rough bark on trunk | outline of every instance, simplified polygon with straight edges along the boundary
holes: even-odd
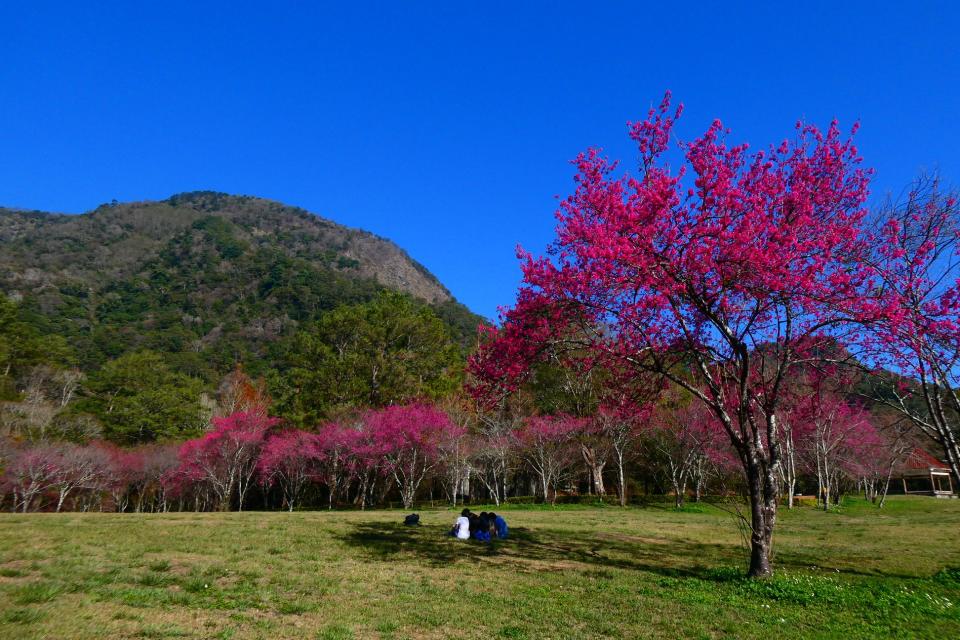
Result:
[[[767,577],[773,574],[770,562],[772,547],[772,537],[776,519],[777,499],[777,483],[775,475],[769,468],[765,472],[758,463],[751,463],[747,468],[751,515],[751,556],[748,577]]]

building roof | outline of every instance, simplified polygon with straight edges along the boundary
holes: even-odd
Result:
[[[942,469],[948,467],[945,463],[935,457],[925,450],[918,447],[913,450],[899,468],[901,472],[915,470],[927,470],[933,468]]]

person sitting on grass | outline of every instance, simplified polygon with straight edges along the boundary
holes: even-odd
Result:
[[[490,527],[490,523],[488,515],[486,512],[482,512],[477,518],[477,523],[476,528],[473,532],[473,537],[480,541],[488,542],[491,540]]]
[[[492,535],[499,539],[506,539],[508,536],[508,527],[503,517],[492,512],[487,515],[492,524],[493,531]]]
[[[480,528],[480,522],[479,515],[471,512],[469,516],[470,530],[470,538],[476,539],[477,534]]]
[[[454,536],[461,540],[465,540],[469,539],[471,534],[470,521],[471,512],[465,508],[457,519],[450,533],[451,536]]]

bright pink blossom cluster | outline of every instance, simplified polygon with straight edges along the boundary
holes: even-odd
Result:
[[[751,499],[751,575],[767,575],[779,490],[780,453],[776,417],[783,382],[800,362],[818,359],[819,348],[846,339],[852,323],[876,308],[861,303],[874,275],[865,263],[870,244],[862,229],[869,171],[862,169],[857,149],[834,121],[825,132],[800,122],[793,140],[751,153],[746,144],[727,145],[724,126],[716,120],[701,137],[674,145],[674,128],[682,110],[671,110],[669,94],[643,121],[629,126],[638,150],[638,173],[625,173],[594,148],[576,158],[575,191],[558,207],[556,238],[542,257],[520,251],[524,278],[516,306],[503,314],[500,328],[489,331],[470,365],[480,392],[515,388],[553,343],[571,340],[637,373],[653,371],[688,391],[713,413],[741,460]],[[683,162],[675,171],[667,154],[675,147]]]

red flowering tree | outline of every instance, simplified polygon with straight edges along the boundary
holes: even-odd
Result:
[[[888,207],[882,214],[872,265],[882,301],[878,320],[870,324],[873,331],[863,335],[863,360],[894,369],[907,378],[897,380],[887,376],[874,377],[874,382],[887,382],[873,397],[909,419],[915,427],[940,448],[956,482],[960,484],[960,400],[955,390],[960,384],[960,220],[960,206],[956,195],[943,193],[935,180],[920,180],[911,190],[905,202]]]
[[[224,511],[229,510],[234,494],[238,496],[238,509],[242,510],[244,499],[253,479],[259,454],[269,430],[279,423],[278,419],[269,418],[259,412],[249,413],[236,413],[225,417],[212,419],[212,430],[206,433],[203,437],[185,442],[179,450],[180,465],[174,475],[174,482],[179,481],[181,490],[185,484],[203,484],[213,493],[217,507]]]
[[[412,508],[416,492],[426,475],[438,463],[440,446],[443,441],[462,429],[454,425],[445,413],[432,405],[421,404],[391,406],[366,414],[364,421],[374,438],[382,448],[383,458],[383,471],[391,476],[395,481],[405,508]]]
[[[649,404],[636,405],[628,402],[602,404],[592,422],[592,429],[608,440],[612,461],[616,469],[618,499],[621,507],[625,507],[627,502],[625,470],[628,462],[635,454],[640,432],[653,407]]]
[[[135,475],[134,490],[136,494],[134,508],[136,512],[141,512],[147,509],[166,512],[169,508],[167,491],[168,481],[179,466],[178,447],[173,444],[159,444],[153,443],[139,447],[134,451],[142,461],[142,466]]]
[[[58,513],[62,509],[66,499],[73,491],[82,490],[96,492],[103,488],[108,480],[111,464],[110,456],[103,448],[95,446],[85,446],[69,443],[60,443],[53,448],[54,471],[52,483],[58,494],[57,504],[55,509]]]
[[[879,489],[886,477],[887,470],[894,453],[892,444],[877,427],[871,415],[865,412],[862,418],[848,434],[842,454],[840,465],[843,473],[849,481],[862,489],[865,500],[875,501]]]
[[[884,508],[891,480],[896,468],[904,462],[917,445],[913,436],[912,426],[897,418],[885,424],[875,419],[871,423],[863,438],[857,438],[853,444],[850,462],[846,465],[847,469],[857,477],[862,484],[865,499],[877,504],[878,508]]]
[[[268,437],[263,446],[257,462],[257,471],[265,485],[270,486],[278,483],[283,494],[284,502],[289,511],[293,511],[307,486],[318,474],[320,461],[323,456],[318,436],[298,429],[289,429]]]
[[[321,427],[316,437],[317,460],[316,479],[327,487],[328,493],[328,509],[332,509],[336,497],[341,488],[347,486],[357,470],[353,456],[357,441],[357,432],[344,429],[341,425],[335,422],[331,422]]]
[[[693,402],[677,393],[673,393],[670,402],[653,411],[650,421],[645,422],[642,428],[645,447],[648,451],[647,459],[652,463],[652,467],[666,477],[674,492],[676,508],[682,506],[687,493],[688,485],[692,484],[695,500],[699,501],[703,485],[707,481],[712,465],[722,465],[729,444],[722,441],[724,434],[717,424],[715,415],[701,402]]]
[[[504,314],[501,327],[490,329],[472,363],[472,373],[488,386],[508,392],[552,341],[560,340],[573,325],[579,342],[637,372],[656,372],[684,388],[713,412],[740,459],[749,494],[751,519],[750,576],[771,575],[770,554],[779,494],[781,454],[776,417],[784,379],[799,361],[817,359],[816,338],[831,333],[834,339],[851,316],[843,310],[860,297],[866,275],[855,258],[863,251],[860,233],[868,176],[851,141],[844,138],[835,122],[826,132],[799,124],[793,141],[750,155],[747,145],[727,146],[719,120],[697,139],[676,145],[681,168],[674,172],[667,158],[680,108],[671,114],[668,95],[659,108],[629,128],[640,154],[637,174],[617,174],[617,166],[594,149],[577,157],[576,191],[558,209],[557,237],[544,258],[522,253],[524,280],[515,307]],[[754,357],[761,346],[766,356]]]
[[[378,482],[391,474],[386,465],[387,443],[381,441],[376,422],[366,420],[372,413],[355,416],[327,426],[337,431],[334,442],[342,443],[344,450],[345,473],[342,477],[348,479],[357,479],[357,491],[354,501],[363,510],[368,505],[376,504],[386,495],[386,490],[378,490]]]
[[[14,509],[25,513],[31,510],[40,508],[44,494],[53,487],[56,480],[58,454],[54,446],[44,443],[30,446],[23,446],[12,449],[9,461],[4,472],[4,484],[6,489],[13,493]]]
[[[576,441],[577,435],[585,431],[589,420],[561,414],[550,416],[536,416],[528,418],[516,433],[520,454],[538,477],[544,501],[556,502],[558,487],[577,460],[579,447]]]
[[[818,481],[818,500],[823,510],[828,510],[832,501],[836,504],[841,476],[855,466],[860,455],[870,455],[878,437],[866,411],[850,404],[834,394],[822,391],[811,395],[805,404],[802,419],[809,423],[811,427],[808,452]]]
[[[104,458],[104,462],[106,466],[100,482],[101,487],[110,495],[114,509],[118,512],[125,512],[129,505],[131,496],[143,476],[145,461],[142,449],[126,449],[107,442],[97,442],[89,445],[96,448]]]

